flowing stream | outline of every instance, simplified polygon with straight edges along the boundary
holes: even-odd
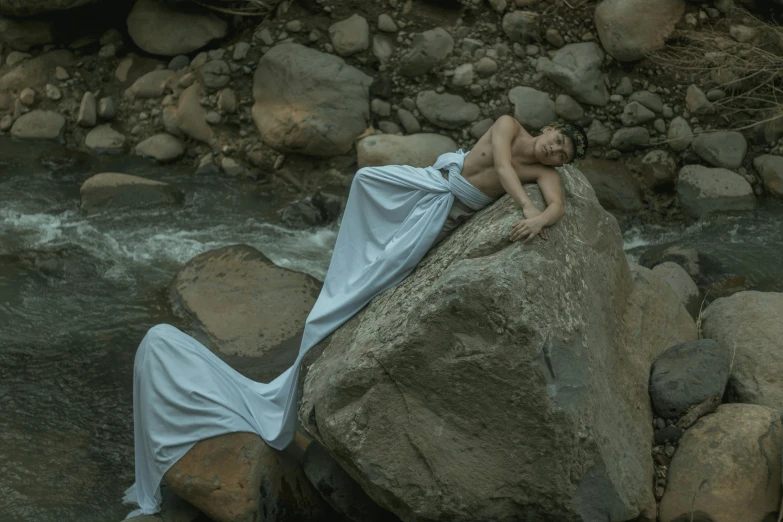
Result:
[[[190,168],[160,166],[134,157],[87,157],[64,152],[56,146],[15,142],[0,139],[0,503],[0,521],[44,522],[122,520],[129,510],[119,503],[123,490],[133,482],[132,410],[132,368],[135,349],[148,327],[163,322],[181,325],[168,308],[167,287],[178,270],[191,258],[210,249],[240,243],[250,244],[279,265],[323,279],[336,235],[335,227],[295,232],[276,225],[279,202],[258,183],[216,176],[196,177]],[[783,241],[780,205],[768,204],[756,212],[679,229],[625,230],[626,249],[634,258],[677,241],[714,250],[744,266],[754,284],[765,289],[783,290],[780,257]],[[97,172],[122,172],[174,183],[187,195],[184,206],[163,209],[113,211],[87,215],[79,211],[79,188],[84,180]]]

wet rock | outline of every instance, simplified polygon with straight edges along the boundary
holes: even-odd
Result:
[[[19,117],[14,123],[11,129],[12,136],[22,139],[31,139],[62,140],[66,122],[64,117],[57,112],[45,110],[34,110]]]
[[[127,23],[128,32],[135,44],[145,51],[156,55],[172,56],[188,54],[205,46],[214,40],[222,38],[227,34],[228,24],[206,9],[191,8],[187,10],[170,8],[164,3],[153,0],[138,0],[128,16]]]
[[[684,212],[693,218],[699,219],[709,214],[731,211],[744,211],[754,209],[756,202],[752,188],[748,182],[741,176],[731,171],[720,168],[709,168],[698,165],[688,165],[680,169],[677,188],[677,192]]]
[[[783,198],[783,157],[774,155],[762,155],[754,158],[753,163],[756,170],[762,178],[765,188],[770,194],[779,198]]]
[[[550,99],[547,93],[528,87],[521,87],[515,87],[509,91],[508,95],[509,101],[514,105],[514,116],[522,125],[530,130],[538,130],[548,124],[557,120],[556,103]]]
[[[681,416],[692,406],[699,404],[712,396],[722,397],[729,378],[730,366],[732,354],[729,348],[712,339],[700,339],[672,346],[657,359],[652,367],[650,383],[650,394],[654,410],[663,418],[675,419]],[[676,267],[684,271],[680,266],[674,265]],[[659,444],[666,441],[655,441]]]
[[[336,52],[341,56],[347,57],[356,54],[369,48],[369,25],[365,18],[356,13],[347,19],[336,23],[329,27],[329,36]]]
[[[177,274],[170,290],[170,297],[175,311],[179,316],[193,321],[211,349],[223,354],[250,356],[269,356],[270,364],[293,363],[301,338],[305,321],[317,297],[321,284],[311,276],[278,267],[259,251],[246,245],[236,245],[206,252],[194,258]]]
[[[466,101],[460,96],[446,93],[440,94],[432,90],[419,92],[416,98],[416,106],[425,118],[432,124],[442,128],[449,129],[459,128],[476,120],[481,115],[478,105]]]
[[[684,434],[669,468],[665,493],[660,504],[659,521],[672,522],[692,519],[719,522],[747,521],[758,522],[774,520],[780,503],[781,472],[781,447],[783,443],[783,430],[779,413],[765,407],[747,404],[723,404],[712,414],[703,417]]]
[[[446,152],[454,152],[457,148],[457,144],[450,138],[438,134],[428,133],[419,133],[406,136],[399,136],[386,134],[369,136],[357,142],[357,164],[359,168],[370,166],[380,166],[393,164],[408,165],[416,167],[427,167],[432,165],[438,156]]]
[[[152,158],[160,162],[166,162],[175,160],[181,157],[185,152],[185,148],[182,142],[175,137],[169,134],[157,134],[143,141],[136,146],[135,150],[136,154],[146,157]]]
[[[367,128],[370,116],[369,101],[369,88],[373,79],[345,63],[341,58],[293,43],[284,43],[274,47],[261,58],[254,77],[254,97],[253,118],[263,140],[277,150],[319,156],[343,155],[349,152],[353,146],[353,140]]]
[[[409,50],[400,60],[398,72],[404,76],[413,77],[425,74],[443,62],[452,52],[454,45],[454,41],[451,35],[445,30],[441,28],[436,28],[416,35],[413,39]]]
[[[256,520],[275,522],[291,522],[299,520],[321,520],[330,515],[328,508],[315,489],[310,485],[296,459],[287,453],[274,450],[265,444],[261,438],[251,433],[230,433],[199,442],[165,473],[165,479],[170,489],[216,521],[237,522]]]
[[[604,74],[601,69],[604,55],[599,46],[593,42],[570,44],[558,50],[554,58],[545,66],[544,73],[550,80],[564,89],[567,93],[580,102],[596,106],[605,106],[609,100],[609,95]]]
[[[691,145],[693,149],[703,160],[716,167],[721,167],[729,169],[735,169],[741,166],[747,151],[747,143],[744,137],[741,133],[734,131],[725,132],[721,131],[700,134],[695,137]]]
[[[595,25],[602,45],[609,54],[620,61],[627,62],[642,59],[649,53],[663,48],[666,41],[674,31],[676,25],[684,13],[685,5],[682,0],[603,0],[596,8],[594,18]]]
[[[126,138],[123,134],[112,129],[110,125],[106,124],[93,128],[87,135],[85,139],[85,145],[90,152],[94,154],[119,154],[124,151]]]
[[[81,210],[92,211],[113,208],[162,206],[181,203],[183,199],[182,193],[175,187],[170,184],[147,179],[141,177],[118,173],[102,173],[91,177],[84,182],[80,190],[81,202]]]
[[[777,382],[783,367],[783,356],[780,349],[780,341],[783,337],[783,293],[747,291],[714,300],[703,312],[703,327],[705,336],[714,339],[731,351],[734,360],[727,393],[730,400],[734,402],[743,402],[763,405],[783,412],[783,391]]]

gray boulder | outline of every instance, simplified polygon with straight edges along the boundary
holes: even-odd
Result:
[[[756,202],[752,188],[745,178],[729,170],[720,168],[710,168],[699,165],[688,165],[679,170],[677,191],[683,211],[691,217],[699,219],[709,214],[730,211],[744,211],[754,209]]]
[[[540,38],[540,15],[531,11],[513,11],[504,15],[501,23],[503,31],[511,41],[523,44],[537,42]]]
[[[445,129],[456,129],[473,122],[480,116],[480,110],[478,105],[466,101],[460,96],[446,93],[440,94],[432,90],[420,92],[416,98],[416,106],[425,118],[432,124]]]
[[[444,61],[451,53],[454,47],[454,40],[450,33],[440,27],[416,35],[413,39],[409,51],[400,59],[398,72],[404,76],[413,77],[425,74]]]
[[[643,58],[649,53],[663,48],[667,39],[675,31],[675,26],[685,12],[685,3],[681,0],[604,0],[596,7],[594,21],[601,43],[606,51],[619,61],[635,61]]]
[[[579,102],[597,106],[605,106],[609,100],[609,94],[606,84],[606,78],[601,69],[604,55],[599,46],[594,41],[567,45],[558,50],[554,58],[547,65],[544,72],[548,79],[563,88],[566,92]]]
[[[256,69],[253,88],[255,103],[253,110],[253,118],[263,140],[272,147],[281,151],[318,156],[345,155],[353,146],[353,140],[367,128],[370,119],[369,88],[372,82],[372,78],[345,63],[342,58],[317,51],[295,43],[284,43],[274,47],[262,57]]]
[[[696,338],[696,326],[670,288],[649,270],[627,263],[617,221],[601,208],[585,178],[571,165],[562,168],[566,211],[548,242],[510,243],[507,237],[513,224],[523,216],[507,196],[471,218],[420,262],[415,271],[392,291],[381,294],[309,354],[303,365],[303,392],[298,419],[375,501],[404,520],[516,520],[522,512],[527,520],[578,521],[582,520],[627,521],[654,507],[651,458],[652,416],[646,384],[653,360],[671,345]],[[535,184],[525,186],[535,204],[544,202]]]
[[[358,14],[355,14],[346,19],[336,23],[329,27],[329,36],[336,52],[341,56],[350,56],[365,50],[369,48],[369,26],[367,20]]]
[[[689,407],[699,404],[712,396],[722,398],[729,376],[731,353],[726,347],[711,339],[700,339],[672,346],[653,363],[650,381],[650,394],[654,410],[663,418],[676,419],[686,412]]]
[[[592,158],[586,158],[580,161],[579,166],[595,192],[596,196],[603,207],[610,212],[621,213],[634,213],[642,210],[641,188],[633,176],[623,164],[616,161]]]
[[[625,105],[623,112],[621,115],[621,121],[625,127],[632,127],[642,125],[655,119],[655,114],[649,109],[638,102],[633,101]]]
[[[691,144],[693,140],[693,134],[690,125],[684,118],[678,116],[672,120],[669,126],[667,138],[668,144],[673,150],[680,152],[685,151]]]
[[[643,127],[629,127],[627,128],[622,128],[617,130],[612,137],[611,144],[612,147],[621,151],[630,151],[648,146],[649,145],[650,137],[649,131]]]
[[[433,133],[420,133],[406,136],[401,136],[385,134],[365,137],[357,143],[357,167],[392,165],[408,165],[416,167],[427,167],[432,165],[440,154],[457,150],[457,144],[449,137]]]
[[[23,139],[62,140],[66,122],[64,117],[57,112],[45,110],[34,110],[20,116],[14,123],[11,129],[11,135],[17,138]]]
[[[731,169],[735,169],[741,166],[747,151],[747,143],[744,137],[741,133],[734,131],[726,132],[712,132],[700,134],[693,139],[692,146],[693,150],[705,161],[713,166]]]
[[[541,128],[550,123],[556,121],[558,117],[555,102],[550,99],[548,94],[530,87],[519,86],[511,89],[508,94],[509,101],[514,105],[514,117],[526,128],[537,131]]]
[[[733,362],[728,388],[728,395],[731,401],[758,404],[783,412],[783,390],[779,383],[779,377],[783,371],[783,351],[780,346],[783,335],[783,293],[744,291],[714,301],[704,310],[702,323],[705,337],[715,339],[731,351]]]

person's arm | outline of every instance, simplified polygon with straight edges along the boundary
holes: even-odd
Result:
[[[512,117],[505,115],[497,119],[490,129],[490,137],[494,162],[494,166],[500,182],[506,192],[523,210],[535,208],[532,202],[526,193],[518,176],[511,163],[511,143],[521,127]]]
[[[547,228],[561,219],[564,214],[563,192],[558,173],[555,169],[541,165],[536,165],[528,168],[537,170],[537,181],[547,204],[546,209],[541,213],[533,217],[521,220],[513,225],[510,240],[515,241],[523,239],[525,244],[539,232],[544,239],[548,238]]]

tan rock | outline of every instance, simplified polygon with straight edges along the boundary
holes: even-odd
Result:
[[[34,139],[61,140],[65,127],[65,118],[57,112],[42,110],[34,110],[20,116],[15,122],[10,132],[14,137],[22,139]]]
[[[780,376],[783,371],[783,307],[783,293],[744,291],[713,301],[704,311],[702,324],[705,337],[715,339],[732,351],[734,360],[728,387],[729,396],[736,401],[763,405],[783,412],[783,389],[780,385]]]
[[[198,83],[194,83],[181,94],[178,103],[175,121],[177,127],[184,133],[192,138],[205,143],[210,143],[212,139],[213,135],[211,128],[206,121],[206,111],[201,105],[201,85]]]
[[[297,460],[289,454],[271,449],[257,435],[249,433],[233,433],[200,441],[164,475],[166,483],[175,493],[198,508],[216,522],[293,522],[325,519],[331,511],[306,478]]]
[[[723,404],[712,414],[703,417],[683,435],[669,468],[666,490],[660,504],[659,522],[676,522],[692,520],[709,520],[715,522],[765,522],[776,519],[781,493],[781,447],[783,443],[783,429],[779,412],[761,406],[746,404]]]
[[[661,49],[674,30],[685,10],[685,3],[681,0],[604,0],[596,7],[594,21],[602,46],[607,52],[619,61],[635,61],[644,57],[647,53]]]
[[[166,89],[170,87],[171,83],[176,79],[176,74],[174,71],[163,69],[165,70],[156,70],[148,73],[136,80],[130,88],[126,91],[126,95],[133,97],[144,98],[155,98],[163,96]]]
[[[102,173],[97,174],[86,180],[80,188],[81,204],[82,210],[90,211],[111,208],[157,206],[182,202],[182,193],[175,187],[170,184],[147,179],[141,177],[118,173]]]
[[[306,319],[320,290],[320,283],[310,276],[277,267],[261,253],[245,244],[211,251],[194,258],[177,274],[171,290],[171,299],[179,315],[195,320],[208,339],[208,344],[224,354],[258,356],[273,352],[291,363],[296,355]]]

